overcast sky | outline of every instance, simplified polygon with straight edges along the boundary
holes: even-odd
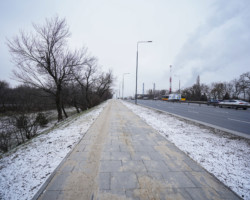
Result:
[[[142,83],[145,83],[145,91],[152,88],[154,82],[157,89],[169,89],[170,64],[172,67],[173,90],[178,90],[179,77],[181,81],[181,89],[192,85],[196,82],[196,78],[199,74],[201,83],[223,82],[238,78],[241,74],[250,70],[250,0],[124,0],[74,0],[70,1],[62,0],[22,0],[3,0],[0,4],[0,80],[6,80],[13,86],[18,85],[11,79],[13,66],[6,44],[6,38],[10,39],[22,30],[29,32],[33,30],[32,23],[43,24],[46,18],[57,16],[66,19],[71,31],[70,47],[75,48],[87,47],[90,53],[98,58],[99,62],[105,72],[111,69],[116,77],[116,90],[122,89],[123,73],[131,73],[124,76],[125,87],[123,96],[132,96],[135,92],[136,48],[137,41],[152,40],[152,43],[144,43],[139,45],[138,93],[142,93]]]

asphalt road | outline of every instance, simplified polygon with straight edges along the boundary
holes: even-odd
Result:
[[[171,113],[196,120],[231,130],[250,135],[250,109],[244,110],[238,109],[238,110],[227,108],[221,108],[212,106],[208,106],[203,104],[199,105],[199,104],[178,103],[168,102],[159,100],[153,101],[155,100],[138,100],[137,103]],[[130,101],[133,102],[135,101]]]

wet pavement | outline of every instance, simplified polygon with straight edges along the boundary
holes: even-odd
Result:
[[[120,102],[112,99],[95,122],[71,153],[56,170],[53,176],[44,186],[44,191],[38,194],[38,199],[54,200],[57,199],[70,199],[75,200],[79,199],[88,200],[97,199],[101,200],[120,199],[139,199],[143,200],[152,199],[182,199],[189,200],[224,199],[241,199],[212,175],[211,175],[198,164],[159,134]]]

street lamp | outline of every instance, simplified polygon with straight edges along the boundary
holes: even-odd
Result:
[[[137,44],[137,48],[136,63],[136,83],[135,98],[135,104],[137,104],[137,80],[138,74],[137,76],[138,72],[138,47],[140,43],[150,43],[153,41],[138,41]]]
[[[155,100],[155,83],[153,83],[153,97]]]
[[[123,77],[122,88],[122,100],[124,98],[123,93],[124,95],[124,75],[131,74],[129,73],[123,73]]]

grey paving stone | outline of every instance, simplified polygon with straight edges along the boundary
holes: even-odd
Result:
[[[90,199],[94,199],[95,197],[91,190],[90,191],[86,190],[82,191],[78,191],[64,190],[63,192],[62,190],[58,197],[58,200],[75,200]],[[51,200],[53,200],[52,198]]]
[[[156,199],[165,200],[193,200],[190,196],[184,189],[171,188],[167,188],[165,189],[163,191],[163,189],[159,191],[158,195],[156,196],[160,197]],[[149,194],[151,200],[152,199],[155,195],[153,192]],[[156,191],[157,193],[157,190]]]
[[[134,200],[192,200],[192,199],[188,193],[183,189],[169,188],[150,187],[146,189],[144,189],[126,190],[126,197]]]
[[[134,152],[136,153],[132,154],[131,155],[132,160],[151,160],[150,154],[147,152]]]
[[[105,146],[108,145],[112,145],[112,140],[109,136],[109,138],[107,138],[105,142]]]
[[[62,173],[61,174],[68,172],[72,172],[75,167],[76,166],[68,163],[64,163],[60,168],[58,171],[58,173]]]
[[[121,152],[134,153],[134,146],[130,145],[132,146],[124,145],[126,144],[121,144],[120,146],[119,144]]]
[[[221,186],[215,188],[216,191],[220,196],[221,197],[227,200],[235,200],[242,199],[236,195],[236,194],[231,191],[226,187],[222,186],[224,185],[219,185]]]
[[[134,146],[134,150],[137,152],[154,152],[155,150],[153,146],[154,145],[142,145],[138,146]]]
[[[70,174],[69,172],[66,172],[62,173],[57,173],[51,181],[49,185],[48,191],[49,190],[57,190],[55,191],[63,190],[64,186],[67,181],[67,179]]]
[[[99,159],[104,160],[111,160],[111,152],[105,152],[103,151],[101,155],[101,158]]]
[[[149,191],[155,190],[154,191],[167,188],[167,187],[163,178],[156,179],[146,175],[145,176],[141,175],[143,176],[137,176],[138,180],[139,188],[141,189],[145,189]]]
[[[72,152],[70,156],[69,156],[67,160],[79,162],[87,160],[88,156],[88,152]]]
[[[150,156],[151,160],[156,160],[154,161],[163,160],[161,161],[165,160],[164,156],[162,156],[159,152],[155,151],[153,152],[148,152],[146,153]]]
[[[111,138],[111,144],[114,145],[116,144],[119,145],[121,144],[121,142],[119,138]]]
[[[196,187],[190,179],[182,172],[166,172],[162,174],[166,183],[167,187],[174,188],[183,188]]]
[[[110,161],[112,160],[108,161],[104,160],[99,163],[101,163],[100,166],[100,172],[116,172],[120,170],[122,165],[121,162],[122,161]]]
[[[151,179],[162,181],[164,180],[162,174],[158,172],[150,172],[146,171],[148,172],[137,172],[136,174],[138,179],[141,177],[145,177],[145,176],[150,178]]]
[[[174,160],[183,160],[188,156],[182,152],[178,149],[176,148],[178,147],[170,147],[166,145],[156,145],[158,146],[154,146],[154,149],[160,153],[164,158]]]
[[[145,165],[147,169],[147,171],[158,172],[168,172],[169,170],[165,163],[162,161],[143,161],[143,162]]]
[[[83,142],[82,140],[79,144],[79,146],[78,144],[73,152],[83,152],[85,149],[86,145],[90,144],[86,142],[88,141],[85,140]]]
[[[167,166],[170,170],[171,171],[176,171],[176,172],[180,171],[184,172],[185,171],[192,171],[192,170],[184,161],[175,159],[175,160],[167,158],[166,157],[164,161]]]
[[[84,140],[83,138],[79,144],[81,144],[81,146],[79,146],[80,148],[83,144],[83,146],[86,145],[91,144],[91,140],[84,138]]]
[[[45,192],[43,196],[42,194],[42,199],[45,200],[58,200],[59,199],[59,195],[61,191],[46,191],[46,194]]]
[[[121,171],[126,172],[126,171],[139,172],[146,172],[147,170],[143,162],[141,161],[137,161],[123,160],[122,162],[122,166]]]
[[[192,198],[194,200],[205,200],[218,199],[222,199],[216,192],[216,191],[210,188],[190,188],[188,189],[187,190],[187,191]]]
[[[145,189],[134,189],[132,190],[126,190],[126,196],[128,199],[137,200],[150,200],[148,195],[148,191]]]
[[[77,172],[84,173],[89,173],[92,169],[87,168],[86,165],[86,164],[90,162],[87,160],[85,161],[83,161],[76,164],[78,165],[75,165],[71,172],[74,173],[72,172],[79,173]]]
[[[145,138],[131,142],[133,143],[133,145],[137,146],[141,146],[148,145],[153,146],[157,145],[157,143],[153,141],[145,139]]]
[[[200,172],[204,172],[205,170],[197,163],[190,158],[186,158],[184,161],[193,171]]]
[[[126,152],[118,152],[114,151],[110,153],[112,154],[111,155],[110,160],[131,160],[131,158],[130,153]]]
[[[238,199],[240,198],[231,191],[223,184],[218,180],[209,174],[209,173],[205,171],[203,172],[185,172],[185,175],[195,184],[197,188],[215,188],[210,190],[207,189],[202,191],[216,191],[216,194],[224,198],[225,199]]]
[[[120,199],[124,199],[126,196],[125,189],[115,189],[111,190],[112,189],[108,190],[99,190],[99,197],[96,199],[105,199],[109,200],[116,199],[114,200],[118,199],[116,200]]]
[[[101,190],[110,190],[111,180],[111,173],[99,173],[98,182],[100,191]]]
[[[93,145],[87,145],[84,151],[87,152],[95,151],[96,149],[104,147],[103,146],[103,144],[95,144]]]
[[[121,190],[136,189],[137,187],[137,178],[135,173],[131,172],[116,172],[111,174],[111,191]]]
[[[169,141],[164,138],[165,139],[155,141],[156,144],[160,146],[162,145],[170,147],[170,148],[175,147],[175,145]]]
[[[209,187],[218,186],[222,183],[217,182],[219,181],[217,180],[208,173],[204,171],[205,172],[185,172],[185,175],[194,183],[196,187]]]
[[[115,144],[111,144],[113,145],[105,145],[103,151],[107,152],[108,150],[108,152],[117,151],[115,152],[120,151],[120,149],[119,145]]]

